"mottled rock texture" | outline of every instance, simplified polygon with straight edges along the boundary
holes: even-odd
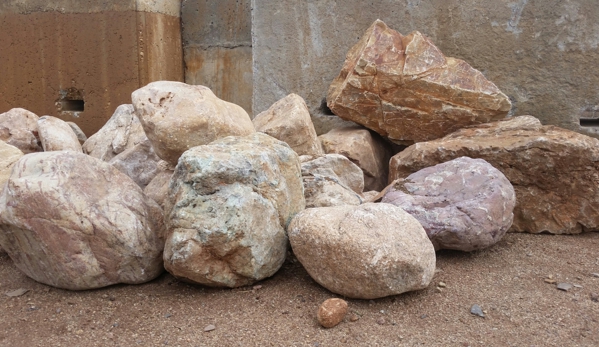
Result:
[[[462,60],[446,57],[429,39],[419,32],[415,31],[405,36],[389,28],[382,21],[376,20],[356,45],[347,54],[346,60],[338,77],[332,82],[327,95],[327,105],[339,117],[359,123],[396,142],[424,141],[438,138],[469,125],[483,123],[504,118],[512,108],[508,97],[478,71]]]
[[[70,151],[57,151],[31,154],[23,157],[16,163],[5,189],[0,197],[0,244],[21,271],[35,280],[56,287],[74,290],[97,288],[117,283],[143,283],[156,277],[163,271],[162,260],[162,251],[164,243],[164,228],[162,222],[162,209],[153,201],[143,195],[142,190],[128,177],[107,163],[84,154]]]
[[[174,165],[183,152],[193,147],[208,144],[218,139],[228,136],[242,136],[252,134],[255,130],[249,115],[239,106],[219,99],[209,88],[202,86],[194,86],[179,82],[160,81],[151,83],[133,92],[132,97],[133,105],[145,131],[152,144],[157,155],[162,159]]]
[[[307,107],[303,98],[295,94],[291,94],[278,101],[267,110],[257,115],[252,121],[256,130],[265,133],[286,143],[299,155],[306,155],[319,156],[324,154],[321,146],[319,142]]]
[[[293,252],[314,280],[332,292],[352,298],[361,299],[373,299],[424,288],[428,286],[434,274],[436,257],[434,248],[421,225],[416,219],[400,208],[390,204],[380,203],[370,203],[357,206],[341,206],[306,209],[297,215],[290,224],[288,233]]]
[[[318,310],[317,317],[318,322],[325,328],[331,328],[339,324],[344,318],[348,311],[348,303],[344,300],[337,298],[333,298],[327,300],[322,303]]]
[[[126,174],[138,184],[143,190],[160,171],[159,163],[162,161],[155,153],[149,140],[146,138],[145,140],[130,148],[122,152],[110,160],[109,163],[122,172]]]
[[[163,208],[165,207],[165,201],[168,195],[168,191],[170,180],[174,172],[168,165],[164,165],[165,162],[163,161],[159,163],[160,170],[148,184],[144,189],[144,194],[155,201]]]
[[[380,136],[371,134],[370,131],[361,127],[347,127],[334,129],[327,133],[319,136],[322,147],[326,153],[337,153],[345,156],[362,169],[364,176],[364,190],[381,190],[387,186],[388,172],[388,165],[391,154],[391,150]]]
[[[303,162],[301,164],[302,177],[307,208],[316,207],[322,207],[344,205],[358,205],[362,203],[361,195],[364,185],[364,178],[361,169],[344,156],[336,154],[328,154],[321,157]]]
[[[106,123],[98,132],[89,137],[83,145],[83,152],[104,161],[108,161],[124,151],[135,146],[145,140],[146,136],[139,120],[135,114],[132,104],[125,104],[117,107],[111,118]]]
[[[39,137],[44,151],[58,151],[67,150],[79,152],[83,152],[82,147],[77,136],[69,125],[64,121],[58,118],[50,116],[42,116],[37,120],[38,125]]]
[[[12,171],[12,168],[14,165],[24,154],[21,150],[0,140],[0,192],[1,192]]]
[[[0,114],[0,139],[8,144],[18,148],[25,154],[35,152],[39,152],[43,151],[39,138],[37,120],[40,118],[35,114],[27,110],[20,108],[14,108],[6,112]]]
[[[209,144],[192,148],[182,155],[171,180],[165,211],[165,221],[168,232],[164,255],[166,269],[174,275],[185,280],[210,286],[236,287],[250,284],[274,274],[280,267],[285,259],[288,241],[285,230],[292,218],[305,207],[298,155],[286,144],[262,133],[255,133],[244,137],[227,137]]]
[[[422,225],[436,249],[451,249],[465,251],[479,250],[493,245],[503,237],[512,224],[514,207],[516,201],[514,189],[504,174],[482,159],[472,159],[465,156],[417,171],[405,178],[393,182],[382,199],[382,203],[390,203],[401,208],[417,219]]]
[[[390,181],[399,178],[404,178],[421,169],[464,156],[483,159],[502,172],[512,184],[516,193],[516,205],[514,209],[514,221],[510,231],[538,233],[546,231],[553,234],[576,234],[584,231],[599,230],[599,186],[599,140],[554,126],[544,126],[533,116],[521,116],[504,121],[480,125],[459,131],[437,140],[413,145],[393,157],[390,162]]]

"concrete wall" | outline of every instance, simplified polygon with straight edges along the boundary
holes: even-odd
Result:
[[[23,107],[39,115],[49,115],[76,122],[88,136],[96,132],[110,117],[118,105],[131,102],[130,92],[154,80],[183,80],[183,70],[179,12],[180,5],[178,0],[94,0],[3,0],[0,4],[0,105],[0,113],[15,107]]]
[[[212,89],[215,94],[222,99],[238,104],[251,114],[252,110],[252,58],[251,13],[250,0],[230,0],[216,1],[194,0],[182,0],[182,16],[184,57],[185,63],[185,83],[204,85]]]
[[[253,108],[254,114],[261,112],[277,100],[292,92],[304,97],[310,108],[320,133],[328,130],[330,118],[321,115],[327,111],[321,105],[330,83],[339,72],[347,52],[375,19],[379,18],[404,35],[416,29],[428,36],[446,55],[463,59],[482,72],[512,99],[514,115],[531,114],[539,118],[542,122],[596,135],[594,127],[580,127],[580,118],[599,118],[599,3],[595,0],[429,0],[338,1],[334,0],[280,1],[253,0],[253,55],[254,59]]]

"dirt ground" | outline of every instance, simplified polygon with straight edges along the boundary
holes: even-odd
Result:
[[[0,257],[0,287],[2,311],[0,318],[0,346],[322,346],[599,346],[599,278],[592,275],[599,272],[599,232],[572,236],[509,234],[497,245],[487,250],[470,253],[443,251],[437,253],[437,272],[429,289],[376,300],[348,300],[350,310],[360,318],[353,323],[348,319],[332,329],[321,328],[314,317],[321,302],[332,297],[338,297],[313,281],[292,255],[276,275],[251,287],[232,289],[214,289],[182,283],[166,273],[150,283],[139,285],[117,285],[102,289],[76,292],[57,289],[37,283],[20,273],[6,255]],[[484,318],[469,313],[473,304],[479,304],[486,313]],[[4,295],[20,288],[30,290],[22,296],[12,297]],[[568,291],[558,290],[556,285],[563,282],[576,285]],[[204,332],[210,324],[216,329]],[[438,287],[442,281],[446,288]]]

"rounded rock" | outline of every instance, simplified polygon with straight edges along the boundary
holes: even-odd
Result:
[[[348,303],[344,300],[337,298],[333,298],[325,301],[323,303],[319,308],[317,315],[318,322],[325,328],[331,328],[339,324],[344,318],[348,311]]]

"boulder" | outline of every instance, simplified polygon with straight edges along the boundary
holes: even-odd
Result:
[[[196,85],[190,85],[180,82],[161,81],[152,83],[133,92],[132,99],[135,111],[157,155],[162,159],[174,165],[183,152],[193,147],[208,144],[218,139],[228,136],[244,136],[255,132],[252,122],[248,114],[240,106],[221,100],[207,87]]]
[[[306,104],[303,98],[295,94],[289,94],[289,95],[273,104],[269,109],[257,115],[252,121],[256,131],[265,133],[286,143],[299,155],[305,155],[320,156],[324,154],[319,142]]]
[[[388,165],[391,155],[390,150],[382,138],[377,135],[373,135],[369,130],[359,127],[349,127],[334,129],[327,133],[319,136],[322,147],[326,153],[333,153],[340,154],[346,157],[362,169],[364,177],[364,190],[374,190],[380,191],[387,186],[388,172]]]
[[[104,126],[97,132],[88,138],[83,145],[84,152],[91,156],[105,161],[109,161],[117,155],[130,148],[144,141],[146,136],[139,120],[134,112],[133,106],[129,104],[125,104],[117,107],[114,113]]]
[[[150,182],[158,173],[160,170],[158,163],[162,161],[155,153],[150,142],[147,138],[145,140],[130,148],[122,152],[110,160],[109,163],[122,172],[126,174],[138,184],[143,190]]]
[[[11,173],[12,169],[14,165],[24,154],[21,150],[13,146],[8,144],[3,141],[0,141],[0,192],[1,192]]]
[[[357,206],[341,206],[306,209],[298,214],[291,223],[288,230],[289,238],[293,252],[312,278],[330,291],[347,297],[359,299],[373,299],[425,288],[429,285],[435,271],[435,250],[425,231],[417,220],[399,207],[384,203],[368,203]]]
[[[520,116],[504,121],[480,125],[458,131],[438,140],[416,144],[397,154],[390,160],[390,181],[400,178],[405,178],[416,171],[463,156],[483,159],[502,172],[513,185],[516,195],[516,203],[511,231],[536,233],[547,232],[554,234],[576,234],[584,231],[599,230],[599,215],[595,211],[599,211],[599,140],[554,126],[544,126],[533,116]]]
[[[67,150],[79,152],[83,152],[82,147],[77,136],[66,122],[58,118],[50,116],[43,116],[38,119],[38,125],[39,137],[44,151],[48,152],[51,151],[60,151]]]
[[[405,36],[387,27],[382,21],[376,20],[360,40],[348,53],[340,74],[332,83],[327,93],[327,105],[338,117],[356,122],[398,143],[426,141],[438,138],[469,125],[488,122],[505,118],[512,107],[508,97],[478,71],[462,60],[446,57],[441,52],[427,37],[416,31]]]
[[[161,161],[158,165],[159,167],[159,171],[144,189],[144,194],[156,202],[164,209],[166,200],[168,193],[169,184],[172,176],[174,172],[165,161]]]
[[[146,282],[156,277],[163,271],[162,260],[162,251],[164,243],[164,228],[162,222],[162,210],[154,201],[144,196],[143,192],[130,178],[107,163],[84,154],[71,151],[58,151],[30,154],[22,157],[16,164],[4,190],[0,197],[0,244],[13,260],[16,266],[28,276],[39,282],[64,289],[79,290],[103,287],[117,283],[133,284]]]
[[[72,122],[66,122],[71,128],[77,137],[79,141],[79,142],[82,146],[87,140],[87,136],[85,134],[76,123]]]
[[[506,233],[513,221],[513,211],[516,201],[514,189],[504,174],[482,159],[472,159],[465,156],[415,172],[404,179],[399,179],[393,182],[382,199],[382,203],[390,203],[401,208],[417,219],[422,225],[436,249],[449,249],[467,251],[484,249],[497,243]]]
[[[188,281],[209,286],[237,287],[251,284],[274,274],[281,267],[286,255],[288,242],[285,230],[292,218],[305,207],[298,155],[287,145],[261,132],[243,137],[227,137],[206,145],[194,147],[182,154],[171,180],[165,210],[165,222],[168,232],[164,253],[165,267],[171,274]]]
[[[304,193],[307,208],[316,207],[322,207],[344,205],[358,205],[362,203],[361,195],[364,184],[364,178],[361,170],[347,158],[341,155],[335,154],[327,154],[327,155],[301,163],[302,178],[304,187]]]
[[[39,140],[37,120],[40,118],[37,115],[27,110],[20,108],[14,108],[6,112],[0,114],[0,139],[8,144],[18,148],[25,154],[43,151]]]

